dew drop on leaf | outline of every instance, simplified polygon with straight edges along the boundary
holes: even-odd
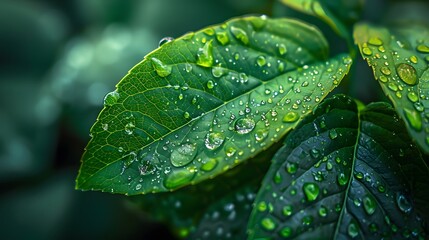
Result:
[[[255,125],[255,121],[253,119],[249,118],[245,117],[247,118],[242,118],[237,120],[235,124],[235,131],[240,134],[246,134],[250,132],[254,129]]]
[[[342,186],[346,185],[348,181],[348,180],[345,174],[343,173],[339,173],[337,178],[338,182],[339,185]]]
[[[185,66],[186,73],[187,71],[188,73],[192,71],[193,68],[191,64],[190,63],[186,63]]]
[[[376,202],[374,198],[370,195],[366,195],[365,197],[364,195],[362,202],[363,200],[363,206],[365,211],[368,215],[372,215],[376,210]]]
[[[353,221],[348,225],[348,226],[347,230],[348,234],[351,238],[354,238],[358,236],[359,234],[359,228],[357,224]]]
[[[219,78],[226,73],[225,69],[221,67],[213,67],[212,70],[212,74],[215,78]]]
[[[170,160],[173,166],[178,167],[180,167],[186,165],[191,162],[194,158],[197,152],[197,151],[196,147],[192,144],[188,143],[184,143],[186,144],[181,145],[173,150],[170,157]]]
[[[174,189],[183,185],[191,181],[196,173],[195,171],[190,171],[186,169],[182,169],[171,172],[164,181],[164,186],[169,189]]]
[[[316,200],[318,196],[320,191],[319,186],[315,183],[304,183],[303,188],[304,194],[306,197],[307,201],[311,201],[309,202]]]
[[[417,46],[417,51],[424,53],[429,53],[429,46],[422,44],[421,44]]]
[[[297,121],[299,117],[299,115],[295,112],[291,112],[293,111],[289,112],[284,116],[282,120],[283,120],[283,122],[287,123],[291,123]]]
[[[283,44],[279,44],[278,48],[280,55],[284,55],[287,51],[287,49],[285,45]]]
[[[404,194],[399,193],[398,195],[397,193],[396,202],[398,207],[401,211],[405,213],[409,213],[412,209],[412,206],[410,202]]]
[[[412,102],[413,102],[413,103],[418,101],[418,97],[416,93],[414,92],[409,92],[407,95],[408,99]]]
[[[379,46],[383,44],[382,40],[380,38],[376,37],[371,37],[368,41],[368,43],[372,45]]]
[[[270,231],[274,230],[276,228],[276,224],[275,223],[271,218],[267,217],[266,217],[261,220],[261,225],[265,230]]]
[[[283,227],[280,231],[280,235],[285,238],[287,238],[291,236],[293,232],[292,228],[288,227]]]
[[[225,152],[228,157],[232,157],[236,152],[237,151],[236,149],[232,147],[227,147],[229,148],[226,148]]]
[[[205,163],[201,166],[201,170],[208,172],[211,171],[217,166],[218,162],[217,160],[212,158],[213,159],[210,159]]]
[[[126,124],[125,127],[125,133],[129,135],[130,135],[134,132],[135,126],[136,125],[132,122],[130,122]]]
[[[219,148],[223,143],[225,139],[225,138],[224,134],[220,132],[214,132],[206,135],[205,144],[206,148],[210,150],[214,150]]]
[[[283,207],[282,212],[284,216],[288,217],[292,215],[293,211],[293,207],[291,205],[287,205]]]
[[[234,37],[240,41],[244,44],[246,45],[249,44],[249,39],[247,33],[242,29],[237,27],[231,26],[230,31],[231,29],[231,33],[235,36]]]
[[[318,211],[319,216],[322,217],[326,217],[328,213],[328,209],[326,207],[322,206],[321,206]]]
[[[203,47],[198,49],[197,56],[197,65],[199,65],[205,67],[210,67],[212,66],[214,61],[213,54],[212,40],[208,41],[207,41]]]
[[[118,100],[120,96],[118,92],[114,91],[113,91],[109,93],[104,97],[104,106],[108,107],[112,106],[117,103]]]
[[[209,89],[213,89],[215,84],[214,85],[213,81],[209,80],[207,83],[207,88]]]
[[[403,110],[405,117],[407,121],[414,130],[421,131],[422,127],[422,121],[420,113],[414,110],[411,110],[407,108],[404,108]]]
[[[229,38],[227,33],[223,31],[219,31],[221,32],[216,32],[216,39],[223,45],[225,45],[229,43]]]
[[[268,130],[266,129],[260,129],[258,130],[257,130],[255,134],[255,138],[257,142],[261,142],[265,140],[267,138],[268,134]]]
[[[329,132],[329,136],[331,140],[332,138],[332,140],[337,138],[338,136],[338,134],[335,129],[331,129]]]
[[[265,65],[266,65],[266,58],[263,56],[258,56],[256,60],[257,65],[261,67]]]
[[[166,37],[162,38],[159,42],[159,47],[160,47],[165,44],[174,40],[174,38],[172,37]]]
[[[408,64],[402,63],[397,66],[396,70],[399,76],[402,81],[409,85],[415,85],[417,82],[417,74],[415,68]]]
[[[295,163],[287,162],[286,166],[286,170],[289,174],[293,174],[296,173],[297,169],[298,169],[298,165]]]
[[[372,50],[370,48],[366,47],[365,46],[362,50],[363,54],[368,55],[368,56],[372,55]]]
[[[164,63],[160,60],[154,57],[151,58],[152,65],[156,72],[160,77],[165,77],[171,74],[172,68],[171,66]]]

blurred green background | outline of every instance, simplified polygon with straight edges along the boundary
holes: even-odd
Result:
[[[43,0],[1,0],[0,5],[0,183],[0,239],[174,239],[164,226],[154,223],[124,200],[124,196],[95,192],[82,192],[74,190],[74,182],[80,163],[80,157],[89,138],[89,130],[102,106],[104,95],[114,89],[116,83],[149,52],[157,48],[160,39],[167,36],[178,37],[189,31],[194,31],[209,25],[219,23],[233,17],[248,14],[266,14],[270,16],[302,16],[288,9],[275,0],[128,0],[73,0],[65,1]],[[352,93],[366,102],[379,96],[378,90],[369,90],[363,82],[367,80],[372,82],[371,72],[364,62],[357,62],[357,71],[362,80]],[[378,9],[387,1],[378,1],[375,9],[364,12],[365,19],[375,21],[380,17]],[[321,27],[331,41],[339,41],[329,28],[321,23]],[[340,40],[337,50],[345,50],[345,43]],[[304,17],[310,21],[315,21],[310,17]]]

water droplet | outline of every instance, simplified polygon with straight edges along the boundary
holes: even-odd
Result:
[[[207,88],[209,89],[213,89],[215,84],[214,85],[213,81],[209,80],[207,83]]]
[[[370,195],[367,195],[363,197],[363,204],[365,211],[368,215],[372,215],[376,210],[376,206],[377,207],[375,199]]]
[[[159,47],[161,47],[161,46],[174,40],[174,38],[172,37],[166,37],[162,38],[159,42]]]
[[[139,191],[142,187],[142,185],[141,184],[137,184],[135,188],[136,191]]]
[[[287,123],[291,123],[297,121],[299,117],[299,115],[295,112],[289,111],[291,112],[289,112],[284,116],[282,120],[283,120],[283,122]]]
[[[191,64],[190,63],[186,63],[185,66],[186,73],[187,71],[188,73],[192,71],[193,68]]]
[[[388,88],[391,89],[391,90],[396,92],[397,90],[398,92],[398,87],[395,83],[391,82],[388,84]]]
[[[332,138],[332,140],[337,138],[338,136],[338,134],[335,129],[331,129],[329,132],[329,136],[331,140]]]
[[[418,97],[416,93],[414,92],[409,92],[407,95],[408,99],[413,102],[413,103],[418,101]]]
[[[265,140],[267,138],[268,134],[269,133],[267,129],[260,129],[258,130],[257,130],[255,134],[255,138],[257,142],[261,142]]]
[[[109,93],[104,97],[104,106],[110,106],[108,107],[112,106],[117,103],[118,100],[120,96],[116,91],[113,91]]]
[[[399,193],[396,198],[396,202],[399,209],[403,212],[408,214],[412,210],[412,206],[410,202],[406,197],[406,196],[400,193]]]
[[[273,221],[274,220],[268,217],[266,217],[262,219],[261,224],[264,229],[268,231],[271,231],[275,229],[276,227],[276,223]]]
[[[217,166],[218,162],[217,160],[212,158],[213,159],[210,159],[205,163],[201,166],[201,170],[208,172],[211,171]]]
[[[337,178],[338,182],[339,185],[342,186],[346,185],[348,181],[348,179],[344,173],[340,173]]]
[[[402,81],[409,85],[415,85],[417,82],[417,74],[415,68],[408,64],[402,63],[398,65],[396,69],[398,74]]]
[[[205,144],[206,148],[210,150],[214,150],[219,148],[223,143],[225,138],[224,134],[220,132],[213,132],[206,135]]]
[[[280,235],[285,238],[287,238],[291,236],[293,232],[292,228],[288,227],[283,227],[280,232]]]
[[[236,152],[236,149],[232,147],[228,147],[225,151],[225,152],[228,157],[232,157]]]
[[[218,31],[220,32],[216,32],[216,39],[223,45],[225,45],[229,43],[229,38],[227,33],[223,31]]]
[[[418,62],[418,60],[417,56],[414,55],[409,57],[410,62],[414,63],[415,64],[419,63]]]
[[[214,34],[215,32],[213,28],[211,27],[207,28],[202,31],[209,36],[215,35]]]
[[[258,203],[257,206],[258,211],[262,212],[266,211],[268,207],[265,201],[262,201]]]
[[[255,125],[255,121],[253,119],[249,118],[240,118],[242,119],[238,119],[235,124],[235,129],[237,133],[242,134],[246,134],[250,132],[254,129]]]
[[[379,76],[379,80],[382,82],[386,83],[388,80],[388,78],[386,76],[382,75],[383,76]]]
[[[382,40],[380,38],[376,37],[371,37],[368,41],[368,43],[372,45],[379,46],[383,44]]]
[[[171,172],[164,181],[164,186],[169,189],[175,189],[188,183],[193,179],[196,172],[194,171],[190,171],[186,169],[182,169]]]
[[[205,67],[210,67],[212,66],[214,61],[213,54],[212,40],[206,42],[204,46],[201,48],[199,48],[197,55],[197,60],[196,64]]]
[[[316,200],[319,194],[320,190],[318,185],[314,183],[304,183],[303,188],[304,193],[308,202],[309,200],[310,202]]]
[[[186,165],[191,162],[194,158],[197,152],[197,150],[195,146],[194,145],[189,143],[186,143],[174,149],[171,154],[170,158],[172,165],[176,167],[180,167]]]
[[[324,217],[326,217],[328,213],[328,209],[326,207],[322,206],[320,207],[318,212],[319,216]]]
[[[248,82],[248,76],[244,73],[240,73],[239,76],[240,83],[244,83]]]
[[[352,222],[348,225],[348,235],[352,238],[354,238],[358,236],[359,234],[359,228],[357,224],[354,221]]]
[[[266,15],[262,15],[259,17],[252,17],[249,19],[251,23],[255,29],[260,29],[264,27],[266,23],[267,16]]]
[[[385,75],[390,75],[391,73],[390,69],[387,67],[381,67],[380,71]]]
[[[429,46],[423,45],[425,44],[421,44],[417,46],[417,51],[424,53],[429,53]]]
[[[152,65],[157,74],[161,77],[165,77],[171,74],[172,68],[171,66],[164,63],[160,60],[156,58],[152,57],[154,58],[151,58]]]
[[[287,49],[285,45],[283,44],[279,44],[278,48],[280,55],[284,55],[287,51]]]
[[[363,47],[362,50],[362,51],[364,55],[368,55],[368,56],[372,55],[372,50],[371,49],[367,47]]]
[[[221,67],[213,67],[212,70],[212,75],[217,78],[219,78],[225,74],[226,73],[226,69],[225,69]]]
[[[190,116],[189,112],[184,112],[184,115],[183,115],[185,119],[191,118],[190,117]]]
[[[231,26],[230,31],[231,29],[231,33],[235,36],[234,37],[240,41],[244,44],[247,45],[249,43],[249,39],[246,32],[242,29],[237,27]]]
[[[418,131],[421,131],[422,127],[422,119],[420,113],[414,110],[409,109],[404,107],[403,112],[407,121],[412,128]]]
[[[265,65],[266,65],[266,58],[263,56],[258,56],[256,60],[257,65],[261,67]]]
[[[313,217],[311,216],[304,216],[302,220],[302,224],[306,226],[307,226],[311,225],[313,221]]]
[[[289,174],[293,174],[296,173],[297,169],[298,169],[298,165],[295,163],[287,162],[286,165],[286,170]]]
[[[125,133],[129,135],[131,135],[133,132],[135,128],[135,124],[132,122],[130,122],[126,124],[125,127]]]
[[[293,212],[293,207],[291,205],[287,205],[283,207],[282,210],[283,215],[287,217],[291,216]]]

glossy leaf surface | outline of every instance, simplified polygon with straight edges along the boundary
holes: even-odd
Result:
[[[276,142],[298,123],[300,119],[311,111],[342,79],[350,67],[351,60],[348,56],[342,55],[327,60],[328,47],[326,41],[318,30],[299,21],[287,19],[269,19],[263,16],[234,19],[221,25],[210,27],[195,33],[190,33],[178,39],[166,43],[150,54],[127,75],[117,86],[117,90],[106,95],[105,106],[91,130],[92,137],[82,158],[82,164],[77,181],[77,188],[96,190],[133,195],[143,193],[169,191],[213,177],[256,155]]]
[[[277,153],[259,191],[248,227],[249,239],[380,239],[384,238],[401,239],[411,237],[425,239],[424,218],[428,216],[426,204],[429,198],[427,193],[429,170],[425,164],[417,147],[412,142],[392,108],[387,103],[376,103],[360,108],[348,97],[338,95],[325,101],[286,138],[285,144]]]
[[[423,150],[429,154],[429,72],[428,68],[429,56],[429,28],[417,25],[400,28],[390,29],[361,24],[356,27],[354,34],[355,41],[359,46],[362,56],[368,63],[372,67],[375,77],[379,82],[384,92],[392,102],[398,114],[405,122],[408,130],[411,135]]]

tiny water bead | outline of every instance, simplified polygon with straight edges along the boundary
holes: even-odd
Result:
[[[166,37],[162,38],[159,42],[159,47],[160,47],[165,44],[173,41],[175,39],[172,37]]]
[[[319,186],[315,183],[304,183],[303,188],[304,194],[306,197],[307,201],[311,201],[309,202],[316,200],[318,196],[320,191]]]
[[[213,50],[212,41],[214,40],[209,40],[211,41],[207,41],[203,47],[198,49],[197,56],[197,65],[199,65],[205,67],[210,67],[212,66],[214,61],[213,54]]]
[[[291,112],[289,112],[284,116],[282,120],[283,120],[283,122],[287,123],[291,123],[297,121],[299,117],[299,115],[295,112],[289,111]]]
[[[166,77],[171,74],[172,68],[171,66],[164,63],[160,60],[154,57],[151,58],[152,65],[158,75],[158,76],[162,77]]]
[[[197,149],[193,144],[187,143],[184,144],[174,149],[171,154],[170,159],[172,165],[176,167],[180,167],[186,165],[191,162],[194,158],[197,152]]]
[[[184,185],[185,184],[189,182],[193,179],[196,172],[187,170],[188,169],[181,169],[172,172],[168,175],[164,182],[164,186],[169,189],[174,189]]]
[[[242,42],[242,43],[246,45],[249,44],[249,39],[247,33],[242,29],[238,27],[231,26],[230,29],[231,33],[233,34],[235,38]]]
[[[206,135],[205,144],[206,148],[210,150],[214,150],[219,148],[223,143],[225,139],[225,135],[223,133],[219,132],[213,132]]]
[[[255,127],[255,122],[253,119],[249,118],[245,117],[247,118],[242,118],[237,120],[235,123],[235,131],[240,134],[246,134],[252,131]]]
[[[422,129],[422,119],[420,113],[414,110],[409,109],[404,107],[403,112],[407,121],[412,128],[417,131],[421,131]]]
[[[385,75],[390,75],[391,73],[390,69],[387,67],[381,67],[380,71]]]
[[[417,73],[415,68],[408,64],[402,63],[397,66],[396,70],[399,76],[402,81],[409,85],[415,85],[417,82]]]
[[[117,102],[120,97],[119,93],[115,91],[113,91],[109,93],[104,97],[104,106],[106,106],[110,107],[117,103]]]
[[[293,212],[293,207],[291,205],[287,205],[285,206],[284,206],[282,210],[282,214],[287,217],[291,216]]]

